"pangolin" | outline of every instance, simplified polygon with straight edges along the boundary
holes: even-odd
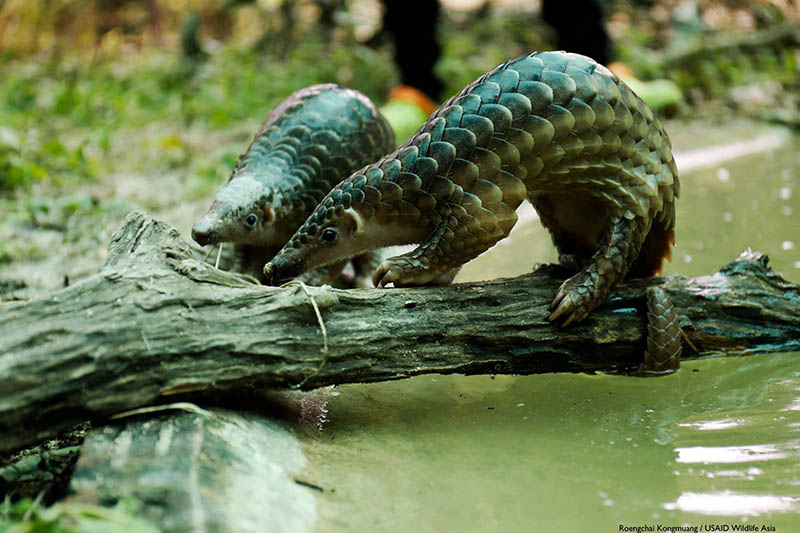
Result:
[[[332,84],[324,84],[304,88],[292,94],[273,109],[247,149],[239,158],[227,183],[217,195],[207,214],[192,227],[192,238],[200,245],[234,242],[235,270],[262,279],[262,268],[290,238],[334,184],[395,148],[394,134],[389,124],[369,99],[357,91]],[[306,274],[306,279],[318,282],[335,280],[349,257],[320,271]],[[366,254],[353,259],[356,272],[369,266],[374,255]],[[379,261],[372,261],[373,269]]]
[[[660,121],[638,97],[608,69],[585,56],[562,52],[539,52],[508,61],[487,72],[442,105],[401,148],[348,177],[333,188],[294,235],[263,270],[268,282],[275,283],[310,269],[385,246],[418,243],[416,250],[384,260],[373,275],[375,286],[406,286],[450,281],[460,266],[507,236],[517,220],[516,209],[526,197],[533,204],[559,252],[559,263],[575,272],[557,289],[549,320],[559,319],[563,325],[580,321],[605,300],[613,287],[627,276],[656,275],[674,243],[675,201],[679,194],[679,180],[668,137]]]

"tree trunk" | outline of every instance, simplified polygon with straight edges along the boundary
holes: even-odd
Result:
[[[640,365],[645,344],[644,290],[660,283],[672,299],[693,348],[684,347],[684,358],[800,350],[800,288],[770,271],[766,256],[749,251],[714,275],[690,279],[680,277],[633,280],[619,287],[612,298],[581,324],[562,329],[547,322],[549,304],[563,277],[559,267],[546,267],[520,278],[426,288],[337,290],[326,287],[262,287],[198,261],[173,228],[134,211],[111,239],[107,261],[99,273],[41,299],[0,305],[0,453],[58,433],[78,423],[149,405],[277,388],[311,389],[325,385],[398,379],[426,373],[525,374],[552,372],[626,372]],[[326,331],[324,336],[313,306],[319,307]]]

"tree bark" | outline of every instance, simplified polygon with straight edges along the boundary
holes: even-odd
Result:
[[[303,480],[302,473],[306,460],[298,440],[283,424],[255,413],[220,409],[206,410],[189,404],[180,408],[114,423],[91,431],[81,449],[81,455],[70,484],[70,501],[113,507],[118,502],[135,502],[138,516],[145,519],[163,532],[209,531],[224,532],[254,532],[258,531],[299,533],[313,530],[316,522],[315,491],[323,490]]]
[[[174,228],[134,211],[111,239],[107,261],[100,272],[48,297],[0,305],[0,453],[56,434],[78,423],[149,405],[184,400],[244,394],[269,388],[317,388],[325,385],[398,379],[426,373],[525,374],[552,372],[627,372],[641,364],[645,343],[644,290],[660,283],[672,299],[693,348],[684,347],[684,358],[800,350],[800,287],[785,281],[768,267],[767,256],[749,251],[714,275],[690,279],[681,277],[632,280],[617,288],[613,297],[581,324],[562,329],[547,322],[550,300],[564,276],[560,268],[551,266],[518,278],[440,287],[345,290],[297,286],[277,288],[254,285],[237,275],[220,271],[195,259]],[[312,297],[325,323],[325,337],[312,305]]]

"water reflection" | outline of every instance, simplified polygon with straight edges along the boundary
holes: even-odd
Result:
[[[689,362],[674,376],[649,380],[611,376],[555,375],[516,377],[423,376],[400,382],[338,388],[330,403],[330,422],[323,432],[311,435],[306,449],[312,464],[319,465],[307,476],[326,489],[321,507],[324,518],[337,524],[322,531],[347,531],[369,522],[375,530],[454,531],[526,531],[532,519],[555,530],[605,530],[619,523],[659,521],[681,523],[702,523],[702,515],[761,516],[778,526],[789,527],[800,493],[798,443],[800,412],[789,408],[799,402],[800,374],[795,369],[800,353]]]
[[[733,516],[773,516],[800,511],[800,441],[797,436],[800,425],[800,372],[794,371],[785,379],[777,372],[763,389],[763,399],[748,407],[716,410],[685,420],[678,424],[673,443],[676,455],[674,475],[679,479],[680,495],[675,499],[664,504],[664,509],[702,515]]]
[[[761,445],[728,446],[716,447],[706,447],[700,446],[685,448],[675,448],[678,453],[677,463],[734,463],[782,459],[789,457],[792,449],[796,454],[797,446],[797,441],[790,441],[784,445],[780,446],[771,444]],[[790,449],[780,449],[785,447],[790,447]]]
[[[714,430],[731,428],[741,424],[742,420],[723,419],[725,420],[711,421],[707,421],[694,423],[678,424],[682,427],[695,427],[699,430]]]
[[[800,196],[792,193],[800,178],[800,140],[786,136],[785,132],[760,131],[755,133],[752,143],[738,142],[716,146],[710,149],[688,149],[679,138],[676,159],[681,172],[682,196],[677,205],[677,228],[675,256],[685,258],[665,266],[666,274],[702,275],[718,269],[747,246],[768,254],[773,268],[792,281],[800,281],[800,258],[796,241],[800,233],[800,222],[795,215],[800,207]],[[755,149],[759,145],[782,148],[776,151]],[[726,137],[739,135],[734,127],[726,131]],[[719,139],[708,139],[713,144],[721,143]]]
[[[769,151],[781,148],[791,142],[791,137],[786,130],[776,130],[765,133],[749,140],[734,142],[724,142],[724,139],[716,139],[717,144],[721,141],[724,143],[691,150],[677,150],[675,159],[679,170],[681,174],[715,166],[733,160],[750,155],[769,153]],[[720,181],[727,181],[728,173],[725,179],[718,174]]]
[[[729,516],[756,516],[767,513],[795,511],[800,510],[800,498],[780,496],[758,495],[735,493],[731,491],[724,491],[717,493],[696,493],[688,492],[681,495],[676,502],[664,505],[665,509],[710,515]]]

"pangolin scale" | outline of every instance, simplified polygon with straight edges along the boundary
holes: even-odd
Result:
[[[331,188],[342,179],[395,148],[394,134],[388,123],[369,99],[357,91],[332,84],[309,86],[292,94],[272,110],[244,154],[240,156],[227,183],[217,195],[207,215],[193,226],[191,237],[201,245],[234,242],[236,260],[234,270],[260,278],[263,266],[289,239]],[[337,277],[345,263],[340,262],[325,271],[306,275],[306,281],[331,281]],[[362,266],[369,265],[368,257],[358,258]]]
[[[659,120],[635,94],[609,70],[584,56],[561,52],[534,53],[503,63],[477,79],[435,111],[411,139],[396,151],[348,177],[333,188],[285,246],[263,269],[268,282],[274,283],[312,268],[388,245],[421,243],[414,251],[384,260],[373,276],[376,285],[419,285],[450,280],[459,267],[506,237],[517,220],[516,209],[526,197],[535,207],[558,249],[560,263],[577,272],[563,283],[555,296],[551,321],[560,317],[564,325],[583,320],[626,275],[647,276],[658,272],[674,241],[675,201],[679,194],[679,182],[670,142]]]

